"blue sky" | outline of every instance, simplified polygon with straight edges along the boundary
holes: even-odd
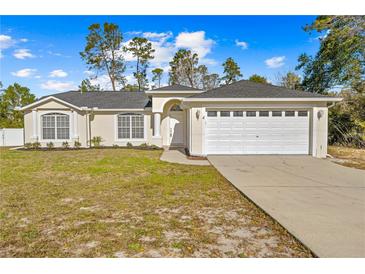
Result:
[[[35,95],[41,96],[77,88],[82,79],[86,78],[90,73],[78,54],[85,47],[85,38],[88,33],[87,27],[93,23],[113,22],[119,25],[123,33],[125,42],[136,36],[144,36],[151,40],[155,49],[155,59],[151,63],[150,68],[161,67],[165,70],[164,82],[167,82],[168,62],[178,48],[188,48],[199,54],[201,63],[206,64],[211,72],[221,73],[224,60],[229,57],[233,57],[240,66],[244,79],[255,73],[265,76],[275,85],[276,75],[285,73],[295,68],[299,54],[303,53],[314,54],[319,48],[318,34],[309,34],[304,32],[302,28],[314,20],[316,16],[0,16],[0,48],[1,52],[0,67],[0,79],[5,86],[17,82],[30,88]],[[133,60],[130,56],[125,56],[129,63],[126,73],[128,81],[133,82],[132,72]],[[105,75],[99,75],[98,83],[108,89],[109,83]]]

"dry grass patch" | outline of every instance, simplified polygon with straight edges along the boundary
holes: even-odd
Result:
[[[360,169],[364,169],[365,171],[365,149],[360,149],[344,147],[336,146],[329,146],[328,151],[328,152],[331,156],[335,157],[332,161],[345,166]]]
[[[108,149],[69,151],[9,151],[2,148],[0,165],[1,169],[0,196],[0,257],[7,257],[310,257],[311,253],[281,227],[245,198],[212,167],[178,165],[159,161],[160,151],[147,151]]]

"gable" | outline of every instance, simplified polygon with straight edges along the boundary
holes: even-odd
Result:
[[[65,105],[58,101],[53,100],[55,99],[51,99],[47,101],[36,106],[35,107],[35,108],[42,109],[70,109],[70,107]]]

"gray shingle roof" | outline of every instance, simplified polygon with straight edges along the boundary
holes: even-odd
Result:
[[[177,85],[174,85],[166,86],[155,89],[152,90],[155,91],[174,91],[193,90],[197,91],[202,89],[199,89],[186,86],[175,84]]]
[[[242,80],[234,83],[204,92],[188,97],[191,98],[310,98],[327,97],[329,96],[309,92],[293,90],[268,84],[262,84],[246,80]]]
[[[100,109],[143,109],[146,107],[150,106],[149,99],[147,95],[143,92],[134,92],[114,91],[86,92],[82,93],[79,91],[70,91],[42,97],[41,99],[51,96],[55,97],[78,107],[97,107]]]

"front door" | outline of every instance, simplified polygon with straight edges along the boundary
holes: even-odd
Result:
[[[183,145],[183,120],[184,116],[183,115],[183,111],[170,111],[169,128],[169,137],[170,145],[173,146],[179,145]]]

